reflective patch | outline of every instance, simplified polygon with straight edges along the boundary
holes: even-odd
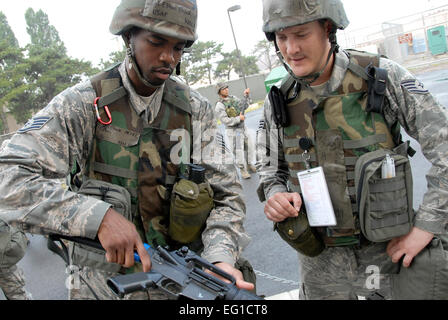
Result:
[[[22,129],[19,130],[18,133],[24,133],[35,130],[40,130],[50,119],[51,121],[51,117],[36,117],[29,120]]]
[[[423,94],[429,93],[429,91],[428,90],[424,88],[424,86],[419,80],[415,79],[410,79],[412,80],[406,80],[401,82],[402,87],[406,89],[408,91],[412,93]]]

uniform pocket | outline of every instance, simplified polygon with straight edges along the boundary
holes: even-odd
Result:
[[[412,196],[412,176],[411,169],[408,157],[393,152],[393,151],[381,149],[376,151],[367,153],[360,157],[355,166],[355,182],[357,201],[361,230],[367,239],[374,242],[383,242],[406,234],[412,229],[414,216]],[[395,172],[395,177],[383,179],[381,171],[383,161],[388,154],[394,160]]]

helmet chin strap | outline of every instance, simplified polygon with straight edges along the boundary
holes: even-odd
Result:
[[[280,60],[288,72],[293,78],[297,82],[302,86],[308,87],[320,77],[324,72],[328,65],[333,54],[339,52],[339,46],[337,43],[336,33],[336,29],[332,29],[329,35],[329,39],[331,43],[331,47],[328,54],[326,62],[323,68],[318,72],[308,75],[301,77],[295,75],[291,67],[287,63],[281,53],[275,40],[274,41],[275,46],[277,55]]]
[[[142,75],[139,67],[137,63],[136,62],[134,55],[134,51],[132,45],[125,35],[124,37],[123,35],[123,39],[125,43],[127,49],[126,50],[126,54],[129,60],[129,69],[133,69],[138,78],[145,86],[150,88],[153,89],[157,89],[161,87],[163,85],[155,85],[151,83]]]

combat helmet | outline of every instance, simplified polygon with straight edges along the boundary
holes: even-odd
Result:
[[[330,32],[329,37],[331,43],[331,47],[324,70],[328,63],[333,53],[338,51],[339,47],[337,43],[336,33],[338,29],[344,30],[349,24],[343,5],[341,0],[284,0],[280,1],[276,0],[263,0],[263,31],[269,41],[274,41],[278,55],[288,71],[295,79],[303,84],[308,85],[317,79],[323,72],[323,71],[304,77],[299,77],[295,76],[290,68],[286,63],[282,57],[275,41],[275,32],[286,28],[321,20],[330,20],[333,27]]]
[[[110,27],[110,32],[115,35],[122,35],[133,27],[138,27],[153,32],[187,41],[186,47],[190,47],[197,38],[196,28],[197,26],[197,7],[196,0],[122,0],[120,4],[116,9]]]
[[[228,88],[228,85],[224,83],[218,83],[216,86],[216,90],[218,95],[220,94],[221,90]]]
[[[197,17],[198,13],[196,0],[122,0],[120,4],[116,9],[109,29],[112,34],[117,35],[121,35],[127,47],[127,55],[132,66],[141,82],[148,87],[157,88],[161,86],[152,84],[148,80],[143,77],[134,57],[133,48],[125,34],[134,27],[136,27],[159,34],[187,41],[185,48],[191,47],[197,38]],[[179,71],[180,67],[178,64],[177,68]]]

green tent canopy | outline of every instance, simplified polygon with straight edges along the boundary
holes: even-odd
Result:
[[[264,82],[266,90],[268,93],[270,91],[271,87],[277,84],[279,85],[281,81],[288,73],[284,67],[283,66],[279,66],[279,67],[274,68],[267,77]]]

